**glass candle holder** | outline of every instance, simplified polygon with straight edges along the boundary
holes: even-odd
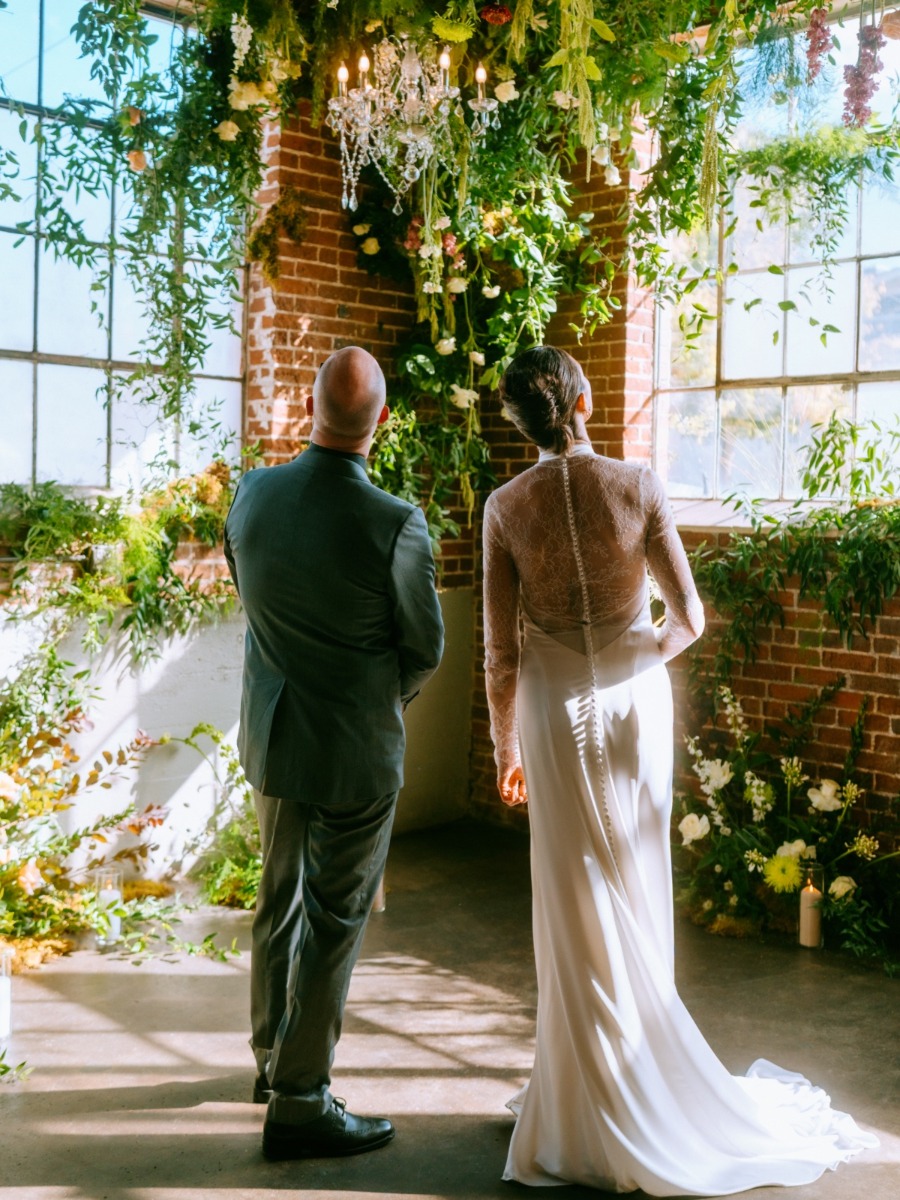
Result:
[[[92,882],[97,894],[98,905],[102,909],[109,909],[121,903],[123,897],[122,888],[122,872],[117,868],[100,867],[92,871]],[[110,912],[106,914],[107,928],[105,932],[97,934],[96,941],[99,947],[115,944],[121,940],[121,917],[116,913]]]
[[[0,1044],[10,1037],[12,1023],[11,1018],[12,1013],[11,996],[11,981],[13,954],[10,949],[2,949],[0,953]]]
[[[824,896],[824,868],[816,862],[803,862],[803,881],[799,895],[799,912],[798,941],[800,946],[807,948],[820,948],[823,942],[822,907]]]

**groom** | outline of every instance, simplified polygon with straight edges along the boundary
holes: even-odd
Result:
[[[402,771],[405,737],[401,713],[437,667],[444,643],[428,532],[421,510],[374,487],[364,467],[376,426],[387,418],[384,377],[374,357],[352,346],[331,355],[319,371],[307,410],[314,420],[308,450],[288,464],[252,471],[242,478],[226,523],[224,551],[247,618],[239,742],[240,760],[254,789],[264,864],[252,932],[251,981],[252,1044],[259,1069],[253,1100],[268,1103],[262,1150],[272,1160],[362,1153],[387,1143],[395,1132],[389,1120],[352,1115],[329,1091],[330,1071],[351,975],[384,864]]]

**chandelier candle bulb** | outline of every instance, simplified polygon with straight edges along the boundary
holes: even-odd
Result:
[[[0,1043],[9,1038],[11,1031],[11,985],[12,951],[6,950],[0,952]]]
[[[360,57],[358,62],[359,78],[359,85],[361,90],[365,91],[368,87],[368,72],[370,68],[370,60],[364,52]]]
[[[337,70],[338,95],[343,98],[347,96],[347,86],[349,78],[349,72],[343,61]]]
[[[818,864],[810,864],[805,867],[804,882],[800,895],[798,942],[800,946],[808,948],[820,948],[822,944],[822,914],[821,910],[824,888],[824,869]]]
[[[442,89],[446,92],[449,87],[449,74],[451,62],[451,58],[448,48],[445,46],[439,57],[439,65],[441,72],[441,83]]]
[[[487,72],[483,65],[479,64],[475,72],[475,78],[478,88],[478,100],[484,100],[485,96],[485,85],[487,78]]]

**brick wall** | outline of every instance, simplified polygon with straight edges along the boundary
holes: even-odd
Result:
[[[850,731],[865,697],[869,700],[862,752],[857,762],[858,780],[865,790],[858,807],[869,816],[885,811],[891,798],[900,794],[900,597],[895,597],[875,624],[869,637],[856,637],[849,648],[827,624],[823,627],[820,604],[798,596],[797,580],[789,580],[781,599],[785,612],[785,627],[763,629],[757,660],[738,669],[732,684],[752,728],[759,730],[767,723],[782,721],[790,709],[799,707],[838,676],[846,676],[846,685],[818,714],[813,737],[801,756],[813,781],[824,777],[841,778],[844,760],[850,744]],[[676,746],[681,750],[690,708],[685,692],[686,662],[676,661],[671,669],[677,700]],[[714,612],[707,609],[707,628],[699,647],[708,658],[725,623]],[[682,536],[689,551],[704,541],[725,540],[726,534],[710,535],[709,531],[684,530]],[[694,783],[686,768],[685,756],[681,752],[682,781]]]

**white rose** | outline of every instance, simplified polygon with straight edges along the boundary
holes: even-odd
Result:
[[[800,839],[794,841],[789,843],[785,843],[775,851],[776,856],[780,856],[791,857],[797,859],[801,857],[807,848],[804,840]]]
[[[380,245],[376,237],[369,237],[362,242],[360,248],[363,253],[367,255],[375,255],[380,249]]]
[[[469,359],[474,365],[483,366],[485,363],[485,357],[483,353],[473,349],[469,354]]]
[[[371,229],[371,224],[359,224],[352,227],[352,231],[356,236],[361,237],[365,236]]]
[[[824,812],[836,811],[842,807],[841,793],[840,785],[832,779],[823,779],[818,787],[810,788],[807,793],[813,807],[819,811]]]
[[[850,895],[855,891],[857,886],[852,877],[846,876],[838,876],[832,882],[828,890],[830,895],[836,899],[840,899]]]
[[[447,337],[439,340],[435,345],[435,349],[437,353],[443,356],[449,355],[455,352],[456,348],[456,337]]]
[[[447,283],[447,289],[449,293],[459,294],[465,292],[468,286],[468,281],[462,277],[454,276],[449,279]]]
[[[683,845],[687,845],[706,836],[710,830],[710,823],[708,818],[705,814],[699,817],[693,813],[688,813],[677,826],[683,838]]]
[[[228,120],[224,120],[218,126],[214,128],[213,132],[223,141],[234,142],[240,134],[240,126],[235,122]]]
[[[508,103],[518,98],[519,94],[513,80],[509,80],[496,85],[494,92],[495,96],[500,103]]]
[[[451,219],[445,215],[438,218],[434,223],[433,228],[438,231],[449,228],[451,224]]]
[[[493,299],[500,295],[500,285],[490,286],[482,286],[482,293],[486,298]]]
[[[451,402],[457,407],[464,410],[471,408],[478,400],[478,392],[474,390],[461,388],[455,384],[451,386]]]

